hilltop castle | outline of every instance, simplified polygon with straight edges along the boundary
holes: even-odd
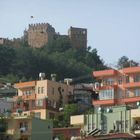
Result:
[[[31,47],[37,48],[41,48],[41,47],[49,42],[52,42],[56,37],[57,36],[62,36],[60,35],[59,34],[55,32],[55,28],[54,28],[48,23],[39,23],[37,24],[30,24],[28,30],[24,32],[24,36],[26,39],[28,43]],[[87,29],[83,28],[79,28],[71,27],[70,28],[68,31],[68,35],[64,35],[67,36],[70,40],[71,42],[73,47],[80,48],[85,48],[86,50],[87,46]]]

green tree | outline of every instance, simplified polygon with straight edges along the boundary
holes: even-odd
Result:
[[[70,116],[75,115],[77,115],[79,112],[79,108],[77,104],[68,104],[64,106],[64,114],[63,112],[64,118],[64,123],[66,126],[70,126]]]
[[[0,46],[0,75],[5,75],[10,73],[12,66],[13,62],[15,59],[15,52],[13,48],[11,47],[4,46]]]
[[[126,56],[122,56],[121,59],[120,57],[117,63],[117,67],[120,69],[122,68],[131,67],[138,66],[140,64],[136,62],[133,60],[128,60],[130,59]]]
[[[91,46],[87,50],[83,49],[77,49],[72,46],[68,37],[64,36],[60,37],[61,36],[56,36],[55,40],[52,42],[50,42],[43,47],[41,48],[32,48],[27,45],[27,42],[24,42],[23,39],[16,39],[12,42],[11,40],[6,48],[6,46],[1,46],[0,49],[0,76],[13,79],[10,81],[23,81],[31,79],[38,79],[38,75],[41,71],[42,72],[46,73],[48,79],[50,79],[50,75],[53,73],[57,74],[57,80],[62,80],[67,77],[77,79],[80,77],[89,77],[85,80],[90,81],[92,80],[91,72],[94,70],[104,69],[105,67],[103,62],[100,58],[96,49],[91,50]],[[12,46],[14,47],[9,47]]]
[[[70,41],[68,37],[64,36],[65,37],[61,36],[63,37],[60,36],[56,37],[57,38],[53,41],[48,43],[49,44],[47,44],[43,46],[45,47],[41,48],[49,53],[58,52],[63,52],[67,50],[72,47]]]

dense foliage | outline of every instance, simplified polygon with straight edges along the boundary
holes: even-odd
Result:
[[[130,60],[127,56],[123,56],[120,58],[119,59],[117,63],[117,68],[119,69],[129,67],[134,67],[139,65],[139,63],[133,60]]]
[[[66,127],[70,126],[70,117],[73,115],[79,115],[80,113],[80,106],[77,104],[73,104],[75,103],[71,104],[67,104],[63,106],[63,110],[64,109],[60,116],[59,116],[53,120],[53,127],[57,127],[55,128],[60,127]]]
[[[46,73],[47,78],[50,79],[50,75],[53,73],[57,74],[57,80],[62,80],[65,78],[69,78],[86,77],[89,81],[92,76],[91,77],[91,73],[94,69],[96,70],[105,68],[103,62],[98,54],[96,48],[90,51],[89,47],[87,50],[73,48],[70,43],[69,39],[62,37],[64,38],[58,38],[54,41],[51,43],[49,43],[43,47],[39,49],[32,48],[28,46],[22,42],[20,47],[13,46],[13,44],[3,45],[0,46],[0,78],[6,79],[7,81],[11,82],[15,82],[20,80],[23,81],[34,79],[38,79],[38,75],[41,71],[42,72]]]

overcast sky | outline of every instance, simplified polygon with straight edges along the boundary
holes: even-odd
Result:
[[[97,49],[99,54],[103,60],[107,63],[115,63],[121,56],[125,55],[132,59],[137,60],[135,61],[140,61],[140,49],[139,51],[140,45],[140,0],[0,0],[0,37],[10,38],[14,38],[21,37],[25,28],[28,28],[28,24],[32,23],[47,22],[51,24],[56,30],[56,32],[60,32],[60,34],[67,34],[67,31],[70,26],[79,27],[83,27],[88,29],[88,45],[92,47]],[[31,19],[30,16],[34,16],[34,19]]]

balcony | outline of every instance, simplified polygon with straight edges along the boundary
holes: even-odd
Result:
[[[126,83],[124,84],[124,88],[131,88],[140,87],[140,82],[129,82],[131,83]]]
[[[126,68],[122,69],[124,73],[128,74],[131,73],[139,73],[140,71],[140,67],[128,67],[130,68]]]
[[[117,71],[112,69],[110,70],[106,70],[98,71],[94,71],[93,74],[94,77],[102,77],[109,76],[113,76],[117,74]]]
[[[124,103],[131,103],[135,102],[140,101],[140,96],[135,96],[131,97],[126,97],[123,99]]]
[[[18,89],[27,88],[31,87],[35,87],[36,81],[31,81],[29,82],[23,82],[15,84],[14,87]]]
[[[20,135],[23,136],[27,136],[31,135],[31,130],[27,130],[25,129],[27,128],[24,127],[20,128]]]
[[[106,100],[94,100],[93,99],[92,104],[96,106],[97,105],[114,105],[115,103],[115,99],[108,99]]]
[[[101,86],[100,86],[95,90],[106,90],[115,89],[113,90],[117,89],[117,84],[110,85],[108,84],[101,84]]]
[[[37,94],[33,93],[29,95],[16,96],[13,98],[16,100],[35,100],[36,99],[36,95]]]
[[[22,98],[24,100],[35,100],[36,98],[36,94],[34,92],[33,94],[27,95],[23,95]]]

